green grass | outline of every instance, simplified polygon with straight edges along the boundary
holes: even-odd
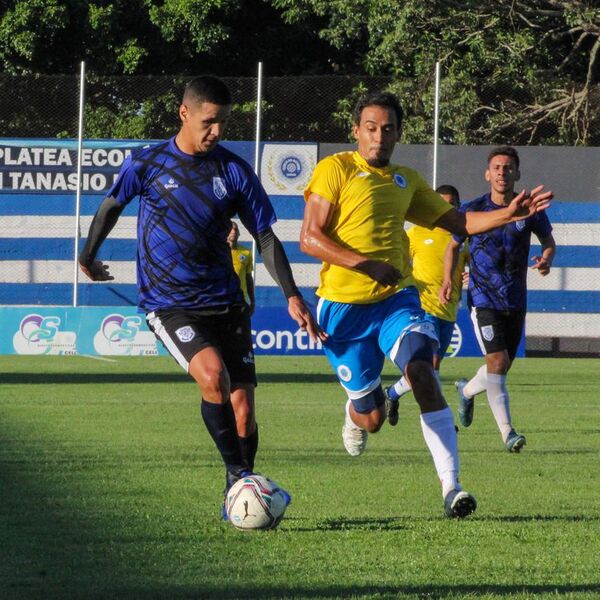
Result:
[[[400,423],[371,437],[366,454],[354,460],[345,453],[341,442],[344,396],[323,358],[258,357],[259,385],[257,392],[261,443],[256,467],[292,491],[293,502],[278,530],[266,532],[240,532],[218,519],[225,475],[219,459],[201,420],[196,385],[168,358],[122,358],[111,362],[80,357],[0,357],[0,598],[539,598],[600,598],[600,399],[600,371],[596,360],[518,359],[508,379],[516,428],[527,435],[528,444],[520,456],[505,452],[484,396],[478,398],[473,426],[459,433],[463,485],[478,497],[479,508],[473,518],[460,522],[443,520],[441,495],[433,465],[421,436],[417,409],[411,394],[402,400]],[[452,380],[474,373],[480,360],[448,359],[441,370],[448,401],[455,405]],[[385,371],[385,383],[394,380],[391,368]]]

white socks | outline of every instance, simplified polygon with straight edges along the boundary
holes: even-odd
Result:
[[[350,414],[351,399],[348,399],[345,407],[345,411],[346,415],[345,420],[346,425],[352,428],[357,429],[363,429],[357,425],[353,420]]]
[[[437,473],[442,485],[442,494],[444,498],[453,489],[462,489],[458,483],[459,462],[457,437],[451,408],[447,407],[442,410],[421,414],[420,419],[424,438],[432,456]]]
[[[404,376],[399,380],[392,386],[397,398],[401,397],[412,389],[406,378]]]
[[[487,389],[487,368],[484,363],[479,369],[473,378],[465,385],[463,389],[463,393],[467,398],[471,398]]]
[[[395,383],[392,387],[390,397],[395,400],[398,399],[408,392],[412,390],[412,389],[407,379],[403,376],[402,378]],[[439,371],[434,370],[434,376],[437,382],[441,391],[441,381]]]
[[[506,385],[506,375],[498,374],[487,374],[487,394],[488,402],[493,414],[501,434],[505,442],[509,433],[512,428],[509,404],[509,397]]]

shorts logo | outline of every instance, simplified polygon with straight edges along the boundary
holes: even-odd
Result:
[[[213,191],[216,197],[221,200],[227,195],[227,190],[224,182],[221,177],[213,177]]]
[[[350,381],[352,377],[352,372],[350,368],[348,366],[344,365],[340,365],[337,369],[337,374],[340,380],[346,382]]]
[[[406,179],[401,175],[397,173],[393,176],[394,183],[401,188],[406,188],[407,186]]]
[[[481,332],[483,337],[486,341],[490,341],[493,340],[494,336],[494,330],[492,325],[486,325],[481,328]]]
[[[195,332],[191,326],[185,326],[176,330],[175,333],[180,341],[184,343],[190,342],[195,336]]]
[[[254,357],[252,352],[249,352],[247,356],[243,357],[242,360],[245,364],[254,364]]]

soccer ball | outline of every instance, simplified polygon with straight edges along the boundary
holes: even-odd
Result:
[[[226,508],[229,520],[234,527],[245,530],[254,529],[272,529],[276,527],[283,517],[287,505],[286,500],[286,495],[276,483],[261,475],[254,474],[241,478],[228,490],[226,500]]]

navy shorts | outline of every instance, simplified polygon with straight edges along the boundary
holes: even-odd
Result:
[[[214,347],[219,351],[229,374],[232,383],[256,384],[256,376],[252,343],[250,317],[248,305],[235,305],[221,310],[197,310],[176,308],[153,311],[145,315],[148,325],[167,350],[185,370],[189,372],[189,363],[198,352],[207,347]]]
[[[484,354],[507,351],[510,361],[515,358],[521,340],[526,315],[525,311],[503,311],[487,308],[472,307],[471,312],[471,318],[474,325],[474,330],[482,352]]]

